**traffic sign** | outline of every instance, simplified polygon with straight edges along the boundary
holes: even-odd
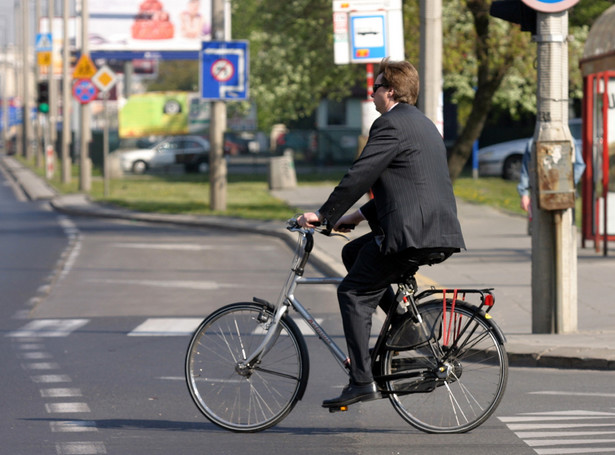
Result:
[[[522,0],[523,3],[532,8],[538,11],[546,13],[552,13],[565,11],[575,5],[580,0]]]
[[[41,51],[37,52],[37,62],[39,66],[48,66],[52,64],[52,55],[51,51]]]
[[[214,41],[203,41],[200,54],[200,91],[202,99],[217,100],[245,100],[248,96],[248,76],[249,72],[248,49],[248,41],[230,41],[226,42]]]
[[[97,98],[98,93],[98,89],[90,79],[77,79],[73,84],[72,88],[73,96],[82,104],[86,104]]]
[[[85,54],[82,54],[74,70],[73,75],[73,79],[90,79],[97,73],[97,69],[89,55]]]
[[[53,42],[51,33],[37,33],[35,41],[35,51],[37,52],[48,51],[52,51]]]
[[[103,65],[96,73],[91,80],[101,92],[105,92],[110,89],[116,84],[117,78],[115,74],[107,65]]]

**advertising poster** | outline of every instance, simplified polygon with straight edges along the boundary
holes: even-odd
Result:
[[[198,97],[198,93],[169,91],[170,92],[151,92],[143,94],[132,95],[119,112],[119,137],[124,138],[136,138],[154,135],[175,135],[197,133],[203,133],[208,130],[210,114],[209,109],[209,103],[202,102]]]
[[[211,39],[211,0],[89,0],[89,45],[91,51],[152,51],[199,50],[201,41]]]

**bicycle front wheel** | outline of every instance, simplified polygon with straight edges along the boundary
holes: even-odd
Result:
[[[307,349],[303,338],[295,323],[289,318],[282,317],[273,344],[260,361],[247,369],[243,363],[259,346],[271,327],[274,310],[264,305],[253,303],[237,303],[223,307],[206,318],[196,330],[189,345],[185,362],[186,381],[192,398],[201,412],[212,422],[231,431],[244,432],[261,431],[278,423],[287,415],[302,396],[308,381],[309,365]]]
[[[474,308],[460,302],[453,308],[450,300],[445,304],[441,301],[430,301],[418,307],[426,330],[421,340],[416,337],[417,325],[408,319],[395,330],[389,339],[388,348],[382,363],[382,372],[388,380],[384,384],[389,393],[389,398],[397,412],[409,423],[420,430],[431,433],[459,433],[468,431],[481,425],[496,409],[503,396],[508,376],[508,361],[505,349],[492,324],[483,313],[476,314]],[[416,345],[410,350],[410,344]]]

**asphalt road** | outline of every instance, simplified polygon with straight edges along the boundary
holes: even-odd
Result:
[[[259,297],[275,301],[290,264],[292,253],[280,240],[219,230],[186,228],[130,222],[59,216],[43,205],[16,200],[11,188],[4,184],[0,188],[0,262],[2,286],[0,313],[0,363],[2,371],[0,439],[3,453],[14,455],[79,454],[237,454],[246,451],[256,454],[429,454],[440,453],[477,454],[522,454],[615,453],[615,393],[612,386],[615,373],[570,370],[512,369],[507,392],[495,415],[479,428],[465,435],[427,435],[408,426],[385,400],[351,406],[349,412],[331,414],[319,406],[322,400],[337,395],[347,378],[317,338],[307,335],[311,366],[310,380],[303,400],[284,421],[272,429],[256,434],[234,434],[214,426],[203,417],[191,401],[183,379],[184,356],[192,329],[204,315],[225,303]],[[342,347],[343,343],[334,286],[300,288],[296,294]]]

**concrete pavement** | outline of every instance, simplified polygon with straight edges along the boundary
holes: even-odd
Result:
[[[615,306],[613,299],[615,292],[615,257],[604,257],[589,248],[578,250],[578,332],[566,334],[531,334],[531,239],[526,233],[526,221],[522,216],[508,214],[490,207],[458,201],[458,211],[468,249],[437,265],[420,269],[418,279],[421,288],[432,286],[448,288],[495,288],[496,304],[491,313],[507,337],[506,345],[511,365],[615,370]],[[95,216],[250,231],[283,238],[291,245],[295,245],[295,235],[286,231],[284,223],[209,216],[167,215],[140,213],[92,202],[84,195],[59,195],[41,179],[13,158],[0,155],[0,166],[31,200],[48,200],[57,211],[77,216]],[[344,271],[340,258],[340,252],[345,240],[338,237],[317,236],[312,260],[327,275],[342,275]],[[275,196],[302,210],[312,210],[318,208],[333,188],[320,186],[300,186],[295,189],[274,191]],[[352,235],[359,235],[367,229],[361,225]]]

